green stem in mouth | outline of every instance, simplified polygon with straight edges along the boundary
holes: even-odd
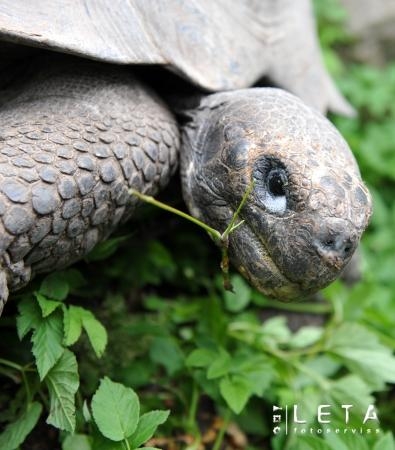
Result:
[[[224,289],[233,292],[233,287],[230,280],[229,273],[229,257],[228,253],[229,243],[229,235],[245,222],[242,220],[236,223],[236,222],[241,210],[244,206],[253,188],[254,184],[253,179],[249,184],[236,211],[233,215],[225,231],[222,233],[196,218],[186,213],[157,200],[154,197],[146,195],[134,189],[129,189],[129,194],[137,197],[138,199],[184,218],[204,229],[221,249],[221,262],[220,266],[222,271]]]
[[[254,184],[252,179],[247,188],[237,209],[233,215],[231,220],[228,225],[225,231],[222,233],[220,243],[221,253],[222,257],[221,262],[221,268],[223,276],[223,283],[224,289],[229,291],[234,292],[234,291],[229,275],[229,257],[228,253],[229,241],[229,235],[237,229],[241,225],[244,223],[244,219],[236,223],[236,221],[250,194],[253,188]]]
[[[247,188],[237,209],[233,215],[231,220],[228,226],[222,235],[222,239],[225,239],[242,224],[244,223],[244,220],[242,220],[237,223],[236,222],[237,219],[248,198],[251,193],[254,186],[254,182],[252,179],[251,181],[247,187]]]
[[[205,223],[186,213],[157,200],[154,197],[143,194],[138,191],[134,189],[129,189],[129,194],[133,195],[145,202],[177,215],[183,218],[192,222],[202,228],[216,241],[220,241],[222,236],[220,232]]]

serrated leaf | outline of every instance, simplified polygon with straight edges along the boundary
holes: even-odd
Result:
[[[354,323],[344,323],[332,334],[327,343],[327,350],[342,358],[344,362],[350,369],[359,374],[369,383],[377,389],[382,388],[385,382],[395,382],[395,358],[392,353],[391,349],[380,343],[376,335],[361,325]]]
[[[186,365],[189,367],[206,367],[210,365],[216,357],[216,353],[214,351],[204,348],[200,348],[194,350],[190,353],[186,359]]]
[[[133,434],[137,427],[139,419],[139,413],[140,409],[139,400],[135,392],[130,388],[128,388],[119,383],[115,383],[106,377],[101,380],[99,387],[94,395],[92,399],[92,409],[93,417],[101,433],[107,438],[114,441],[120,441],[127,438]]]
[[[339,435],[340,438],[346,449],[365,450],[371,450],[371,449],[366,438],[366,435],[357,433],[353,434],[354,433],[344,433]],[[338,450],[338,448],[332,446],[330,450]],[[344,427],[344,422],[340,425]],[[339,450],[342,448],[339,446]],[[336,426],[339,428],[339,425]]]
[[[274,372],[270,362],[267,358],[261,355],[242,355],[242,357],[235,356],[232,361],[232,368],[231,372],[241,377],[250,388],[251,392],[261,397],[270,384],[274,376]]]
[[[64,350],[62,345],[63,335],[63,326],[62,315],[60,311],[56,311],[47,317],[42,319],[34,331],[32,337],[32,351],[35,357],[37,369],[41,380],[45,377],[50,369],[54,366],[61,356]]]
[[[62,303],[58,301],[52,300],[47,299],[46,297],[39,293],[35,293],[35,296],[39,305],[41,309],[42,315],[44,318],[48,316],[53,312],[55,311],[55,309],[62,305]]]
[[[90,441],[90,437],[86,435],[82,434],[75,434],[71,435],[67,435],[62,444],[62,450],[91,450],[92,448]]]
[[[80,313],[81,307],[70,306],[68,307],[64,307],[63,311],[64,315],[64,345],[69,346],[73,345],[79,338],[81,334],[82,330],[82,322],[81,311]]]
[[[42,412],[42,405],[37,402],[33,402],[23,414],[14,422],[8,425],[0,435],[0,450],[16,450],[23,443],[28,435],[36,425]]]
[[[246,381],[238,377],[226,377],[221,379],[219,387],[222,396],[230,408],[234,413],[239,414],[243,409],[247,403],[252,393],[250,387]]]
[[[16,319],[17,331],[19,339],[22,340],[25,335],[31,330],[37,328],[42,320],[42,315],[39,307],[37,303],[31,296],[25,298],[18,303],[18,308],[19,314]]]
[[[82,308],[79,308],[82,322],[82,326],[86,332],[93,349],[97,357],[101,357],[103,354],[107,345],[108,339],[107,333],[104,327],[95,317],[92,312]]]
[[[73,433],[75,428],[75,395],[79,386],[79,378],[77,361],[75,356],[70,350],[64,350],[63,354],[56,364],[49,372],[44,381],[46,383],[50,396],[50,412],[46,422],[60,429]]]
[[[361,412],[365,413],[367,405],[374,404],[374,398],[371,394],[371,388],[357,375],[351,374],[333,381],[331,388],[328,392],[328,397],[335,401],[333,402],[338,405],[345,404],[351,404]]]
[[[39,292],[42,295],[48,298],[48,299],[61,301],[67,298],[69,291],[69,285],[65,277],[63,272],[53,272],[45,277],[40,287]]]
[[[137,428],[134,433],[130,436],[129,441],[133,448],[137,448],[149,440],[154,434],[158,426],[164,423],[167,419],[169,415],[170,411],[156,410],[143,414],[140,418]]]

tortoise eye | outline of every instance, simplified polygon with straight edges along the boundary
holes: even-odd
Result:
[[[255,190],[257,197],[267,210],[273,214],[284,215],[287,209],[288,177],[287,170],[283,162],[276,158],[270,157],[263,157],[255,163],[255,166],[253,176],[255,183]]]
[[[278,197],[285,196],[285,187],[287,184],[287,178],[284,170],[280,169],[272,169],[269,173],[267,177],[267,185],[269,193],[274,197]]]

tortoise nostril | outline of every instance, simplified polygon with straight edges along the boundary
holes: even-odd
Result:
[[[349,236],[344,233],[340,232],[335,234],[332,232],[331,234],[327,234],[316,240],[316,246],[320,253],[327,255],[332,254],[342,257],[347,257],[353,249],[353,245],[352,241]]]
[[[324,245],[325,247],[332,248],[335,244],[335,243],[334,239],[330,238],[326,240],[325,239]]]

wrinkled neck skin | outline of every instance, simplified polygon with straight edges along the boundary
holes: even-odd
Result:
[[[199,106],[188,113],[190,120],[184,125],[181,158],[181,169],[184,198],[192,214],[221,231],[225,230],[249,185],[253,181],[253,189],[239,217],[246,222],[231,234],[229,244],[230,257],[236,268],[259,290],[269,296],[285,300],[304,297],[317,291],[336,279],[350,260],[367,225],[371,214],[371,201],[369,193],[363,183],[355,160],[345,141],[327,119],[295,97],[279,89],[256,88],[211,95],[202,99]]]

